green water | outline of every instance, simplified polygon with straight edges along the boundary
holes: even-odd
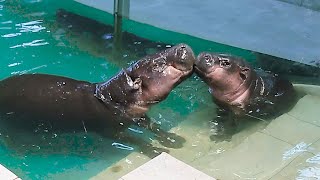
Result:
[[[88,8],[73,1],[51,0],[36,1],[30,0],[19,1],[15,0],[0,1],[0,47],[1,51],[0,72],[0,80],[16,74],[31,73],[43,73],[60,75],[92,82],[104,81],[116,74],[120,68],[114,61],[103,57],[97,57],[83,46],[91,46],[83,43],[80,36],[78,43],[72,43],[65,34],[60,31],[55,22],[55,13],[58,8],[63,8],[98,20],[105,23],[112,23],[112,15]],[[34,153],[19,154],[0,143],[0,163],[5,166],[23,179],[88,179],[127,155],[130,151],[116,149],[110,145],[113,141],[101,141],[91,137],[78,136],[65,138],[76,139],[73,143],[75,151],[79,149],[83,151],[81,155],[70,153],[66,154]],[[186,116],[202,107],[212,103],[207,92],[207,87],[196,77],[192,77],[174,89],[167,99],[152,109],[148,114],[154,119],[161,122],[163,127],[168,129],[182,122]],[[174,44],[182,42],[188,43],[197,52],[211,50],[230,53],[241,56],[254,63],[255,57],[248,51],[215,43],[185,35],[158,29],[154,27],[127,20],[124,21],[124,29],[145,38],[170,44]],[[84,145],[80,145],[74,142],[82,140]],[[85,144],[98,148],[85,148]],[[130,61],[123,64],[130,64]]]

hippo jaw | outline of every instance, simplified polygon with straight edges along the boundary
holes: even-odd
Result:
[[[253,75],[254,74],[251,69],[249,65],[241,59],[234,56],[223,54],[218,54],[212,53],[204,52],[199,54],[195,63],[195,70],[198,75],[208,84],[210,88],[210,92],[218,101],[223,102],[229,104],[237,104],[237,106],[243,106],[243,102],[249,94]]]

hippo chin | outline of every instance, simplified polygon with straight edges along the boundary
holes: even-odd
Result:
[[[6,126],[2,131],[9,131],[8,134],[12,135],[16,132],[10,132],[10,127],[14,127],[15,131],[24,132],[34,132],[41,124],[42,128],[54,132],[94,132],[104,136],[114,137],[121,132],[127,129],[131,125],[136,124],[154,132],[160,141],[168,147],[181,147],[182,143],[170,144],[167,136],[172,134],[162,131],[151,123],[146,113],[151,106],[165,99],[169,94],[171,90],[186,78],[192,74],[195,58],[193,52],[190,47],[185,44],[180,44],[163,51],[143,58],[128,68],[122,70],[112,78],[106,82],[98,83],[92,83],[84,81],[80,81],[65,77],[41,74],[28,74],[10,77],[0,81],[0,109],[1,121],[5,122]],[[180,137],[181,143],[184,139]]]
[[[199,54],[195,63],[195,72],[209,85],[209,91],[212,95],[215,102],[219,107],[218,116],[211,122],[212,130],[212,135],[210,138],[215,140],[220,138],[231,137],[235,130],[236,125],[243,119],[248,117],[263,121],[277,116],[289,110],[296,103],[296,94],[291,83],[287,80],[281,79],[278,75],[260,70],[255,70],[244,60],[238,57],[224,54],[217,54],[208,52],[204,52]]]

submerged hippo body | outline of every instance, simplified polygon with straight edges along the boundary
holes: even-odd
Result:
[[[212,121],[212,139],[227,135],[226,132],[232,135],[234,129],[234,125],[238,124],[240,120],[248,117],[263,121],[279,115],[287,111],[296,101],[296,94],[291,83],[287,80],[281,79],[278,75],[260,70],[255,70],[244,60],[238,57],[224,54],[219,54],[203,52],[198,57],[195,63],[195,72],[208,84],[210,93],[212,94],[214,102],[220,107],[217,118]]]
[[[20,133],[22,131],[34,132],[40,127],[49,131],[86,132],[95,132],[104,136],[112,136],[124,130],[129,126],[133,124],[137,124],[153,131],[161,133],[159,129],[152,129],[145,114],[151,106],[165,99],[173,88],[178,85],[181,81],[192,73],[195,58],[191,48],[184,44],[180,44],[161,52],[145,57],[126,69],[121,70],[118,74],[106,82],[100,83],[90,83],[85,81],[81,81],[59,76],[40,74],[27,74],[18,76],[14,76],[0,81],[0,120],[6,122],[8,127],[18,128]],[[6,130],[7,127],[2,127]]]

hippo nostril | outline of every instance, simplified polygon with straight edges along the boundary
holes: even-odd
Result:
[[[186,47],[180,47],[177,51],[178,58],[179,56],[181,59],[182,60],[186,59],[187,55],[187,52]]]
[[[206,62],[210,61],[210,59],[211,59],[209,55],[205,55],[204,58]]]

